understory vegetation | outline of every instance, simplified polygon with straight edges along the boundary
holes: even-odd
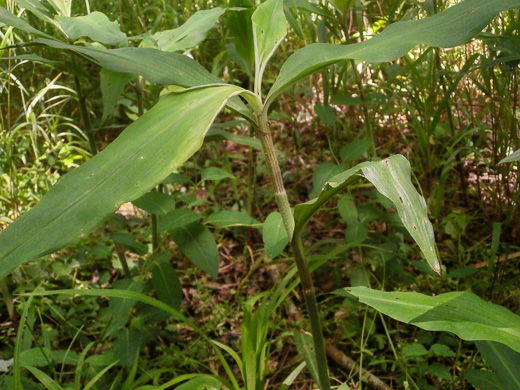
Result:
[[[235,390],[292,389],[520,389],[520,237],[519,126],[520,2],[516,0],[368,0],[237,0],[213,1],[117,0],[1,0],[0,13],[0,389]]]

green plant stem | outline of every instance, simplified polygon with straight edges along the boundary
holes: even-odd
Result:
[[[287,195],[283,182],[281,173],[277,158],[273,141],[266,117],[266,113],[262,113],[259,118],[259,129],[261,136],[261,140],[267,163],[271,175],[271,179],[274,189],[274,196],[283,220],[289,239],[292,239],[295,225]]]
[[[74,78],[76,91],[78,96],[78,101],[80,108],[81,117],[86,134],[89,142],[90,150],[93,155],[97,155],[98,151],[93,134],[91,125],[86,105],[79,78],[76,75]]]
[[[311,331],[313,338],[314,348],[321,390],[330,390],[330,382],[325,344],[316,297],[315,291],[307,261],[305,257],[303,245],[300,232],[296,232],[291,242],[291,247],[293,252],[301,283],[308,312],[311,327]]]
[[[9,290],[6,279],[4,278],[0,278],[0,292],[2,296],[8,312],[10,320],[14,323],[16,321],[17,317],[12,297]]]
[[[300,279],[309,316],[315,352],[318,368],[319,383],[321,390],[330,390],[330,383],[325,345],[315,291],[313,286],[311,274],[304,252],[301,236],[301,231],[294,232],[295,224],[284,185],[267,119],[265,111],[258,117],[259,129],[263,147],[275,192],[275,198],[285,227],[289,237]]]

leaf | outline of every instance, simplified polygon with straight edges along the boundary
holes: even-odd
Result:
[[[109,236],[115,242],[122,245],[126,249],[132,251],[132,252],[142,256],[148,252],[148,246],[135,240],[129,233],[125,232],[121,233],[114,233]]]
[[[29,366],[27,367],[26,367],[38,380],[47,390],[63,390],[63,386],[62,388],[58,383],[45,373],[42,371],[34,367]]]
[[[228,178],[235,180],[235,176],[228,172],[218,168],[214,167],[210,167],[205,169],[204,170],[201,174],[201,181],[210,180],[220,180]]]
[[[195,13],[180,27],[155,33],[152,37],[156,42],[157,48],[164,51],[183,51],[196,46],[207,38],[207,32],[216,25],[219,18],[225,11],[223,8],[217,7],[207,10],[202,10]]]
[[[430,266],[435,272],[440,273],[440,264],[435,251],[435,244],[433,228],[427,216],[427,209],[425,200],[417,193],[410,180],[411,169],[408,161],[402,155],[396,155],[380,161],[362,163],[331,178],[324,184],[321,191],[317,197],[305,203],[297,205],[294,212],[296,226],[295,231],[301,231],[307,222],[317,210],[331,198],[341,191],[358,178],[360,173],[375,186],[379,192],[393,202],[401,220],[412,237],[418,244]]]
[[[162,192],[152,191],[131,202],[136,206],[152,214],[159,216],[164,216],[175,208],[175,202],[173,198],[167,194]]]
[[[167,259],[162,261],[157,262],[155,267],[152,270],[152,283],[155,290],[160,301],[165,303],[177,310],[180,310],[182,297],[181,283],[177,274]]]
[[[0,22],[5,24],[9,26],[13,26],[14,28],[40,36],[48,38],[53,39],[50,35],[48,35],[33,27],[28,23],[24,20],[16,16],[9,11],[5,7],[0,7]]]
[[[309,370],[316,383],[320,384],[319,378],[317,358],[314,349],[313,337],[310,334],[299,331],[294,333],[294,339],[298,350],[300,355],[303,355],[304,359]]]
[[[223,211],[214,212],[207,218],[206,223],[220,228],[241,226],[252,227],[258,227],[262,226],[262,223],[247,214],[243,212],[227,210],[221,210]]]
[[[65,17],[70,17],[71,13],[72,0],[48,0],[48,1],[54,8],[58,13],[60,15],[67,16]]]
[[[283,0],[267,0],[256,9],[252,16],[253,34],[253,38],[255,57],[255,83],[260,85],[265,68],[269,60],[280,43],[287,33],[286,22],[283,10]]]
[[[109,301],[110,310],[114,318],[108,327],[106,335],[109,336],[124,327],[130,317],[131,311],[137,300],[131,298],[131,293],[141,293],[144,289],[144,281],[135,281],[127,279],[123,279],[115,282],[114,287],[127,294],[120,298],[111,298]]]
[[[122,366],[127,368],[131,368],[134,363],[141,348],[143,341],[144,337],[142,331],[141,331],[133,327],[129,329],[125,328],[118,332],[116,339],[114,342],[114,349],[118,358],[119,362]]]
[[[20,357],[21,366],[26,368],[27,367],[40,367],[47,366],[52,363],[51,354],[51,350],[46,347],[38,347],[36,348],[27,349],[21,352]]]
[[[280,70],[279,75],[268,94],[266,101],[266,106],[270,105],[275,97],[279,95],[282,91],[300,79],[321,69],[343,60],[351,59],[372,62],[385,62],[392,61],[402,56],[418,45],[423,44],[436,47],[452,47],[466,43],[494,19],[499,12],[520,7],[518,0],[465,0],[442,12],[419,20],[398,22],[390,25],[381,33],[369,40],[349,45],[340,45],[320,43],[312,44],[298,50],[288,58]]]
[[[177,387],[176,386],[176,390],[220,390],[222,386],[219,380],[209,375],[201,375],[193,379],[192,379]]]
[[[262,236],[267,256],[272,259],[279,255],[285,248],[289,242],[288,236],[284,226],[281,214],[278,212],[271,212],[265,220],[263,227]]]
[[[183,208],[181,209],[174,210],[168,213],[163,217],[159,219],[158,226],[158,231],[166,231],[176,229],[200,220],[202,216],[188,209]]]
[[[33,42],[62,50],[69,50],[80,54],[100,66],[116,72],[128,73],[142,76],[150,82],[167,85],[177,85],[185,87],[223,83],[219,78],[211,74],[199,64],[190,58],[181,54],[161,51],[153,48],[131,47],[112,49],[100,49],[68,44],[43,38],[39,38]]]
[[[106,15],[96,11],[84,16],[69,17],[67,16],[58,16],[56,17],[61,27],[70,39],[74,41],[84,37],[88,37],[97,42],[110,45],[121,45],[126,43],[128,38],[120,29],[118,21],[110,21]]]
[[[183,254],[195,265],[200,269],[208,273],[213,277],[218,276],[219,262],[219,257],[216,244],[212,234],[206,227],[197,222],[174,229],[169,232],[171,236]]]
[[[471,340],[494,341],[502,343],[519,352],[520,348],[520,317],[501,306],[486,302],[474,294],[467,292],[453,292],[432,296],[410,292],[385,292],[362,287],[353,287],[335,292],[341,294],[349,293],[359,298],[360,302],[364,303],[389,316],[399,321],[411,324],[430,331],[446,331],[454,333],[463,340]]]
[[[254,65],[255,58],[254,51],[254,44],[252,24],[252,15],[254,10],[255,2],[251,0],[230,0],[229,5],[234,7],[241,6],[246,6],[247,8],[228,10],[226,14],[226,25],[228,28],[228,32],[226,36],[233,38],[232,44],[227,45],[227,51],[229,56],[233,60],[252,78],[252,72]]]
[[[37,0],[15,0],[19,7],[28,10],[32,13],[37,17],[44,21],[48,22],[54,25],[59,28],[59,24],[54,18],[56,12],[50,4],[50,3]]]
[[[471,384],[476,388],[480,390],[505,390],[500,384],[498,379],[495,373],[489,371],[479,370],[467,370],[463,373],[463,377]]]
[[[126,73],[115,72],[105,68],[103,68],[100,73],[100,86],[102,94],[103,110],[102,123],[106,120],[116,106],[120,96],[126,86],[131,80],[135,78],[135,75]]]
[[[499,162],[499,164],[512,162],[519,161],[520,161],[520,150],[517,150],[506,157]]]
[[[31,259],[57,250],[71,243],[96,228],[123,203],[137,199],[159,183],[183,163],[200,148],[205,134],[216,116],[231,96],[242,91],[237,87],[224,85],[217,87],[192,90],[184,93],[167,95],[155,106],[131,125],[111,144],[77,169],[62,177],[58,183],[50,189],[38,205],[24,214],[0,234],[0,277],[7,275],[17,266]]]
[[[520,390],[520,373],[518,368],[520,367],[520,354],[518,350],[514,351],[508,346],[503,344],[487,341],[477,341],[476,345],[479,351],[488,364],[494,371],[500,384],[504,389],[513,390]]]

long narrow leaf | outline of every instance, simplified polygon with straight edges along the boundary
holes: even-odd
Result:
[[[309,45],[295,52],[284,64],[277,79],[268,94],[267,105],[283,90],[300,79],[320,69],[343,60],[352,59],[371,62],[385,62],[394,60],[402,56],[416,46],[422,44],[438,47],[452,47],[466,43],[492,21],[499,12],[512,9],[520,8],[519,0],[465,0],[460,3],[442,12],[420,20],[399,22],[390,25],[380,34],[369,40],[362,42],[345,46],[321,43]]]
[[[0,234],[0,278],[24,262],[61,248],[93,230],[123,203],[136,199],[158,184],[199,149],[205,134],[216,116],[230,97],[241,92],[240,88],[228,85],[192,90],[184,93],[168,95],[149,111],[126,129],[111,145],[77,169],[64,176],[46,195],[38,205],[23,215]]]

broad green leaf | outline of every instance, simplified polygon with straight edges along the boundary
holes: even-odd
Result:
[[[505,389],[512,390],[520,390],[520,373],[519,369],[520,365],[520,353],[518,350],[514,351],[508,346],[500,343],[487,341],[479,341],[475,343],[482,356],[495,373],[501,386]]]
[[[517,150],[506,157],[499,162],[500,164],[505,163],[511,162],[520,161],[520,150]]]
[[[72,51],[80,54],[102,67],[117,72],[128,73],[142,76],[151,82],[167,85],[176,85],[187,87],[209,84],[224,83],[219,78],[211,74],[199,64],[188,57],[178,53],[165,52],[152,48],[129,47],[113,49],[99,49],[69,44],[42,38],[38,38],[34,42],[58,49]]]
[[[109,305],[113,318],[107,330],[106,335],[109,336],[124,327],[130,317],[132,308],[135,304],[136,300],[126,296],[121,298],[110,298]],[[134,292],[139,293],[143,292],[144,288],[144,281],[137,281],[126,279],[122,279],[114,282],[114,287],[130,294]]]
[[[214,212],[207,218],[206,223],[221,228],[239,226],[255,227],[259,227],[262,225],[259,221],[245,213],[237,211],[224,210],[222,211]]]
[[[176,229],[200,220],[202,216],[188,209],[182,208],[171,211],[159,219],[158,226],[158,231],[166,231]]]
[[[132,202],[134,205],[152,214],[159,216],[164,216],[175,208],[175,202],[173,198],[167,194],[161,192],[153,191],[148,193],[133,201]]]
[[[208,273],[213,277],[218,276],[219,262],[219,257],[216,243],[212,234],[206,227],[197,222],[192,223],[169,231],[171,236],[183,254],[195,265],[200,269]]]
[[[263,242],[265,246],[265,250],[268,257],[272,259],[279,255],[285,248],[289,242],[286,230],[284,226],[281,214],[278,212],[273,212],[269,214],[264,223],[262,233]]]
[[[394,205],[403,224],[420,247],[429,265],[435,272],[440,273],[440,264],[436,254],[433,228],[427,216],[426,201],[417,193],[410,180],[411,169],[408,161],[402,155],[396,155],[380,161],[362,163],[331,178],[324,184],[321,191],[317,197],[305,203],[297,205],[294,212],[296,226],[295,231],[301,231],[307,222],[317,210],[331,198],[344,189],[358,178],[360,174],[372,183],[380,193],[389,199]]]
[[[47,366],[52,363],[51,354],[51,350],[46,347],[36,347],[38,348],[33,348],[22,351],[20,355],[20,362],[22,367],[42,367]]]
[[[334,20],[334,16],[325,6],[321,6],[312,2],[304,0],[284,0],[284,6],[290,8],[296,8],[302,10],[322,16],[329,19]]]
[[[361,139],[359,140],[355,140],[342,147],[340,151],[340,156],[343,163],[349,163],[354,161],[365,153],[369,150],[372,144],[372,139]]]
[[[217,87],[191,90],[183,93],[167,95],[155,106],[126,129],[114,142],[77,169],[62,177],[58,183],[50,189],[38,205],[24,214],[0,234],[0,277],[7,275],[17,266],[29,260],[57,250],[73,242],[96,228],[123,203],[137,199],[158,184],[196,152],[202,144],[204,136],[214,119],[230,97],[241,92],[239,87],[224,85]]]
[[[106,120],[116,106],[120,96],[126,86],[131,80],[135,78],[135,75],[131,74],[112,71],[106,68],[103,68],[100,73],[100,86],[102,94],[103,108],[102,122]]]
[[[209,30],[215,26],[219,18],[226,10],[218,7],[212,9],[199,11],[194,14],[180,27],[155,33],[152,37],[155,41],[158,49],[171,52],[176,51],[183,51],[187,49],[195,47],[205,39]]]
[[[255,60],[254,51],[254,43],[251,17],[253,13],[255,2],[252,0],[230,0],[229,5],[233,7],[245,7],[247,8],[228,10],[226,14],[228,32],[226,36],[230,37],[234,40],[227,47],[228,56],[233,60],[252,78],[253,69]]]
[[[30,25],[29,23],[13,14],[4,7],[0,7],[0,22],[5,24],[9,26],[12,26],[17,29],[36,35],[52,39],[52,37],[44,33]]]
[[[313,189],[310,194],[310,198],[316,197],[321,191],[321,190],[327,181],[336,175],[344,171],[345,167],[337,165],[330,161],[319,164],[313,171],[312,176]]]
[[[389,316],[399,321],[411,324],[430,331],[445,331],[454,333],[463,340],[469,340],[496,341],[504,344],[520,353],[520,317],[514,314],[505,308],[485,301],[474,294],[467,292],[452,292],[434,296],[428,296],[423,294],[410,292],[385,292],[362,287],[353,287],[335,291],[339,294],[349,293],[359,298],[360,302],[364,303]]]
[[[133,327],[121,329],[117,334],[114,343],[114,348],[120,364],[124,367],[131,368],[136,359],[144,339],[144,335],[142,331]]]
[[[463,372],[463,377],[472,385],[477,389],[482,390],[505,390],[500,384],[496,374],[490,371],[480,370],[472,370],[474,369]]]
[[[259,87],[261,83],[263,73],[269,60],[287,33],[286,22],[283,10],[283,0],[267,0],[258,7],[252,15],[253,33],[253,39],[255,55],[255,89],[258,93],[260,91]]]
[[[160,301],[165,303],[177,310],[180,310],[182,297],[181,283],[177,274],[167,259],[162,261],[158,262],[152,270],[152,283],[155,290]]]
[[[211,84],[223,84],[223,81],[209,72],[198,63],[190,58],[181,54],[173,52],[165,52],[154,48],[132,47],[113,49],[98,49],[68,44],[43,38],[38,38],[34,42],[58,49],[72,51],[80,54],[100,66],[115,72],[127,73],[142,76],[151,82],[166,85],[174,85],[186,87],[192,87]],[[255,121],[251,112],[241,101],[238,97],[233,97],[228,103],[229,107],[251,121]]]
[[[228,178],[234,180],[235,176],[228,172],[224,170],[214,167],[210,167],[205,169],[204,170],[201,174],[201,181],[210,180],[220,180]]]
[[[283,65],[278,76],[267,97],[266,106],[285,89],[300,79],[321,69],[343,60],[351,59],[372,62],[385,62],[392,61],[402,56],[418,45],[423,44],[436,47],[451,47],[464,44],[477,34],[502,11],[520,8],[518,0],[465,0],[438,14],[418,20],[398,22],[390,25],[381,33],[369,40],[349,45],[339,45],[320,43],[309,45],[295,52]]]
[[[127,43],[127,36],[120,30],[119,23],[115,21],[110,21],[106,15],[100,12],[93,12],[84,16],[69,17],[67,16],[57,16],[57,19],[60,25],[63,30],[71,40],[78,40],[79,38],[88,37],[95,41],[109,45],[121,45]]]

